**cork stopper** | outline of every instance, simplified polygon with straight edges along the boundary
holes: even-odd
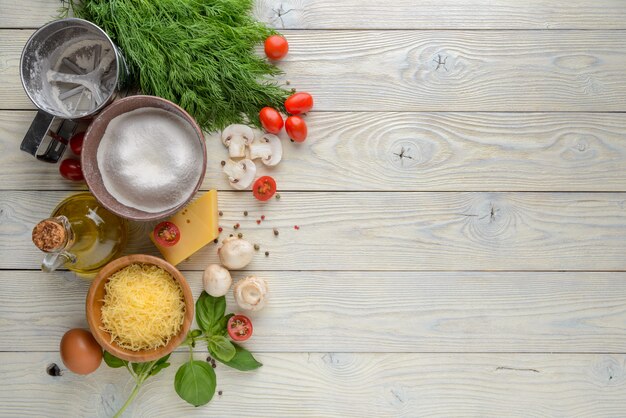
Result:
[[[47,219],[40,222],[33,228],[32,235],[32,241],[39,249],[45,252],[50,252],[56,250],[62,249],[64,246],[68,237],[65,227],[58,221],[51,219]]]

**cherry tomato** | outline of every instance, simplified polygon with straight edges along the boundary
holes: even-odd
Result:
[[[299,92],[292,95],[285,101],[285,105],[287,112],[293,115],[297,115],[308,112],[312,109],[313,105],[313,100],[312,96],[308,93],[303,92]]]
[[[276,109],[269,107],[265,107],[260,110],[259,117],[262,125],[265,130],[270,133],[274,134],[278,134],[281,130],[284,124],[283,119],[281,115]]]
[[[235,315],[229,319],[227,325],[227,330],[229,335],[231,339],[238,342],[248,340],[251,336],[253,331],[253,327],[250,319],[243,315]]]
[[[253,186],[253,193],[256,199],[262,201],[266,201],[270,199],[276,192],[276,182],[272,177],[268,176],[262,176],[256,180]]]
[[[69,140],[69,144],[72,151],[75,155],[80,155],[82,151],[85,134],[85,132],[82,132],[75,135]]]
[[[59,167],[60,174],[66,179],[74,181],[80,181],[84,180],[80,161],[73,158],[69,158],[62,161]]]
[[[302,142],[306,139],[308,130],[307,126],[304,120],[299,116],[289,116],[285,123],[285,128],[289,137],[297,142]]]
[[[283,37],[278,35],[272,35],[265,40],[264,47],[267,57],[273,60],[279,60],[283,58],[287,55],[288,49],[288,44],[287,40]]]
[[[158,244],[162,246],[169,247],[175,245],[180,239],[180,231],[178,227],[173,223],[168,221],[164,221],[156,225],[153,231],[153,236],[155,240]]]

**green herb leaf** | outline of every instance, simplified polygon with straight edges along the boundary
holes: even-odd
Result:
[[[156,375],[157,374],[162,370],[170,366],[170,363],[168,362],[165,362],[161,363],[155,364],[151,370],[149,375],[152,376]]]
[[[235,315],[231,313],[230,313],[221,318],[213,327],[212,330],[212,334],[215,335],[224,335],[224,337],[227,333],[227,324],[229,319]]]
[[[143,362],[141,363],[131,363],[132,368],[134,372],[138,375],[145,373],[152,368],[153,364],[152,362]]]
[[[104,351],[103,356],[104,360],[108,367],[115,368],[125,367],[124,366],[129,363],[128,362],[114,356],[107,351]]]
[[[232,342],[225,337],[221,335],[213,335],[209,341],[208,347],[212,355],[219,360],[223,362],[227,362],[232,360],[236,353],[236,350]]]
[[[175,377],[174,385],[176,393],[185,401],[197,407],[206,404],[211,400],[215,392],[216,386],[216,377],[213,368],[207,363],[203,361],[191,361],[182,365],[178,370]]]
[[[191,338],[196,338],[202,335],[202,331],[197,329],[192,331],[191,332],[190,334]]]
[[[228,366],[241,371],[248,371],[256,369],[262,366],[262,363],[258,362],[249,351],[235,343],[231,343],[234,347],[236,351],[235,356],[231,360],[227,361],[223,361],[218,357],[216,355],[216,359],[221,362]]]
[[[198,324],[203,331],[211,335],[215,324],[224,316],[226,305],[226,301],[224,296],[220,297],[214,297],[203,291],[202,293],[196,302],[196,319]]]

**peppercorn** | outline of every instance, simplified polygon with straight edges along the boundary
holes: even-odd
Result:
[[[238,238],[240,238],[240,240],[243,236],[243,234],[242,233],[238,233]]]
[[[234,225],[234,229],[238,229],[240,226],[240,224],[238,223]]]
[[[218,391],[218,396],[222,396],[223,392],[224,391],[219,390],[221,391]]]
[[[220,228],[219,226],[218,231],[220,234],[223,230],[223,228],[221,227]]]
[[[218,239],[217,238],[212,241],[216,244],[218,243]]]
[[[266,257],[269,256],[269,251],[266,251],[265,254]]]
[[[219,211],[219,215],[220,217],[223,216],[223,212],[221,211]]]
[[[279,200],[280,200],[281,197],[279,193],[276,193],[275,196],[276,199]]]
[[[261,223],[261,220],[256,220],[256,223],[259,224]]]
[[[248,216],[248,211],[244,211],[243,214],[244,216]]]
[[[57,364],[55,363],[51,363],[53,364],[48,365],[46,369],[46,371],[48,375],[56,377],[61,376],[61,371]]]
[[[274,235],[277,236],[279,235],[279,231],[275,228],[273,230]]]
[[[257,252],[260,248],[259,244],[254,244],[254,248]]]
[[[222,160],[221,163],[221,165],[222,167],[226,165],[226,162]]]

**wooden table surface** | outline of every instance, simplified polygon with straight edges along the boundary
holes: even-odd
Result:
[[[217,188],[226,234],[239,221],[246,236],[271,254],[257,256],[248,269],[269,280],[271,295],[269,306],[254,316],[255,336],[246,345],[265,365],[255,373],[240,373],[217,366],[219,395],[207,406],[193,409],[178,398],[173,389],[173,375],[187,354],[175,354],[170,368],[148,382],[127,416],[367,417],[426,416],[625,416],[626,410],[626,1],[620,0],[395,0],[258,0],[255,14],[283,31],[290,43],[290,55],[280,64],[290,85],[313,94],[317,105],[308,117],[310,137],[303,145],[286,144],[284,162],[274,171],[283,199],[263,205],[255,203],[250,194],[231,191],[219,169],[226,151],[214,136],[208,138],[209,165],[203,189]],[[38,162],[18,149],[35,109],[23,92],[18,75],[20,51],[33,30],[51,19],[60,3],[55,0],[0,1],[0,416],[110,417],[130,393],[130,379],[124,371],[103,366],[91,376],[48,376],[46,366],[60,362],[58,343],[66,329],[86,326],[83,301],[89,284],[67,272],[47,274],[38,271],[41,255],[30,242],[30,230],[63,198],[84,187],[61,179],[54,165]],[[197,297],[201,288],[201,270],[217,258],[212,244],[181,265]],[[141,225],[134,225],[129,252],[155,253]],[[260,226],[254,221],[263,213],[267,219]]]

